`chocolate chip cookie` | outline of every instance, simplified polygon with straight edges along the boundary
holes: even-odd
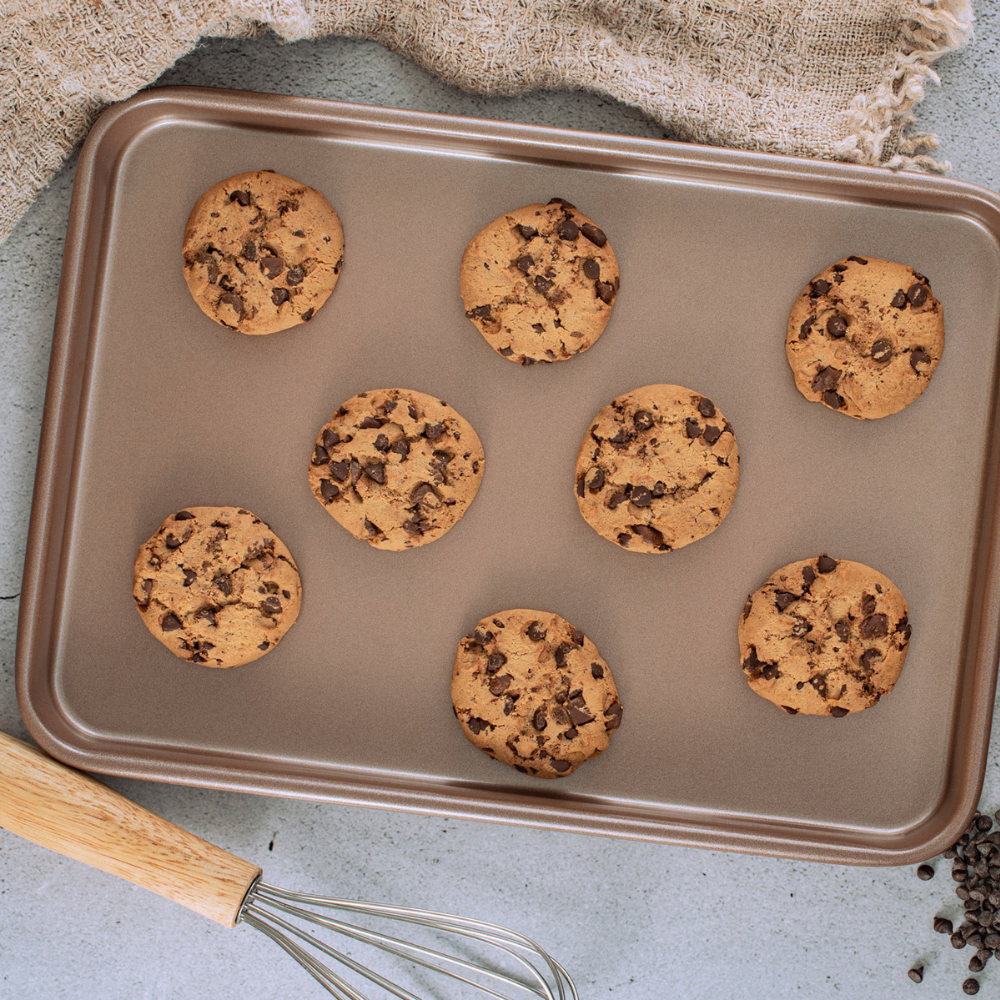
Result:
[[[620,286],[618,263],[606,235],[593,221],[563,199],[555,198],[545,204],[531,204],[498,217],[472,238],[465,250],[460,267],[460,288],[467,315],[498,354],[522,365],[566,360],[590,348],[602,333],[610,317]]]
[[[217,183],[200,197],[189,216],[183,239],[184,275],[193,298],[204,313],[219,324],[252,335],[269,334],[309,321],[328,298],[336,283],[343,264],[344,241],[340,218],[322,194],[295,180],[268,170],[243,173]]]
[[[461,519],[478,492],[484,469],[484,451],[473,426],[445,402],[416,391],[394,388],[360,393],[345,402],[319,432],[313,448],[308,471],[311,490],[330,515],[355,536],[380,549],[398,551],[423,545],[440,538]]]
[[[732,427],[711,399],[685,387],[664,384],[641,387],[618,398],[598,412],[582,442],[576,461],[576,498],[583,517],[602,536],[628,550],[639,552],[665,552],[680,548],[716,530],[731,509],[739,482],[739,455]]]
[[[789,317],[785,351],[798,389],[805,398],[858,419],[880,418],[897,412],[913,402],[926,388],[940,360],[944,345],[943,308],[932,294],[929,280],[906,265],[879,259],[854,255],[831,265],[812,280],[797,298]]]
[[[740,618],[738,633],[742,666],[752,690],[792,714],[845,716],[872,706],[892,690],[904,664],[912,629],[908,619],[908,605],[898,588],[882,574],[863,564],[824,556],[792,563],[776,571],[747,601]]]
[[[253,661],[275,647],[297,618],[301,603],[301,585],[298,570],[287,548],[261,519],[245,509],[230,507],[189,507],[168,517],[153,536],[140,547],[134,565],[133,595],[143,622],[152,634],[178,657],[211,667],[232,667]]]
[[[591,640],[562,617],[549,612],[515,609],[486,617],[459,643],[452,678],[452,699],[456,715],[467,738],[487,754],[525,774],[546,778],[564,777],[608,748],[611,733],[621,724],[623,710],[610,669]]]

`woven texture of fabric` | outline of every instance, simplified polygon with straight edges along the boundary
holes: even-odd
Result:
[[[269,28],[289,42],[331,34],[374,40],[407,56],[443,80],[470,91],[505,96],[543,88],[585,89],[607,95],[643,110],[677,138],[718,145],[895,167],[936,170],[946,167],[931,156],[937,137],[914,130],[912,110],[935,75],[932,61],[970,40],[973,20],[971,0],[158,0],[0,0],[0,134],[4,159],[0,180],[0,241],[4,238],[107,105],[127,98],[152,81],[206,36],[251,36]]]

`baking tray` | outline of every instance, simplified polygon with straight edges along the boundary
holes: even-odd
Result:
[[[957,837],[976,804],[984,770],[996,677],[998,604],[996,379],[1000,297],[1000,197],[981,188],[934,177],[657,141],[239,92],[172,87],[148,92],[106,111],[87,139],[77,172],[56,325],[25,571],[17,654],[17,693],[28,731],[52,755],[89,771],[834,862],[899,865],[933,855]],[[914,639],[895,692],[873,709],[845,718],[789,717],[749,691],[740,667],[735,624],[746,597],[780,564],[821,553],[868,562],[897,582],[910,603]],[[735,427],[744,473],[732,514],[713,535],[665,557],[628,554],[602,539],[579,517],[573,492],[574,457],[592,414],[618,394],[653,381],[687,385],[715,399]],[[448,695],[455,644],[483,615],[513,606],[557,610],[594,640],[614,671],[626,713],[609,751],[566,780],[545,783],[496,764],[464,739]],[[484,484],[464,520],[435,544],[402,554],[380,552],[348,536],[311,496],[305,472],[316,431],[347,396],[387,385],[418,389],[446,400],[475,425],[487,452]],[[188,505],[244,505],[266,520],[298,559],[305,595],[299,622],[274,652],[244,668],[214,671],[180,662],[148,635],[129,594],[134,553],[167,514]],[[183,283],[180,246],[186,216],[198,195],[217,180],[253,168],[275,168],[321,190],[340,212],[346,235],[345,266],[335,293],[310,324],[253,339],[223,330],[201,314]],[[622,268],[621,294],[602,340],[572,362],[522,368],[500,360],[463,315],[456,272],[466,240],[503,210],[559,195],[576,204],[608,231]],[[849,253],[898,259],[929,275],[945,310],[948,344],[929,390],[908,409],[884,420],[855,422],[803,400],[783,356],[787,311],[807,279]]]

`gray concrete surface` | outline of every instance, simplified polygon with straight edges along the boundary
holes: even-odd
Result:
[[[929,926],[935,912],[956,918],[959,911],[943,862],[933,882],[918,881],[912,869],[856,869],[761,858],[113,779],[109,784],[171,820],[263,866],[270,882],[295,888],[460,912],[505,923],[536,937],[573,972],[583,997],[613,995],[625,998],[960,997],[969,952],[957,952]],[[100,997],[106,1000],[307,997],[325,995],[279,951],[247,927],[228,932],[172,904],[0,831],[0,996],[26,1000]],[[22,564],[62,250],[75,162],[69,162],[0,249],[0,707],[0,730],[25,736],[14,698],[13,662]],[[254,42],[211,40],[165,75],[161,82],[244,88],[648,136],[664,131],[634,111],[585,93],[536,93],[516,99],[488,99],[455,91],[373,44],[333,39],[285,46],[268,37]],[[994,4],[981,4],[976,42],[939,64],[943,85],[920,108],[919,123],[939,133],[956,177],[1000,190],[1000,17]],[[1000,737],[993,733],[982,807],[1000,806]],[[982,996],[1000,996],[1000,967],[982,973]],[[925,982],[917,988],[905,976],[912,963],[926,966]],[[431,996],[458,996],[446,986]]]

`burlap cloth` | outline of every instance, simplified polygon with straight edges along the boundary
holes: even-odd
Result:
[[[938,81],[930,63],[970,39],[973,14],[969,0],[258,0],[0,0],[0,133],[4,157],[0,178],[0,241],[84,136],[103,106],[128,97],[153,80],[206,36],[247,36],[269,28],[289,42],[332,33],[376,41],[407,56],[448,83],[484,94],[511,95],[538,88],[577,88],[605,94],[643,110],[677,138],[750,149],[918,169],[942,169],[926,151],[937,147],[937,137],[914,130],[912,110],[929,80]]]

